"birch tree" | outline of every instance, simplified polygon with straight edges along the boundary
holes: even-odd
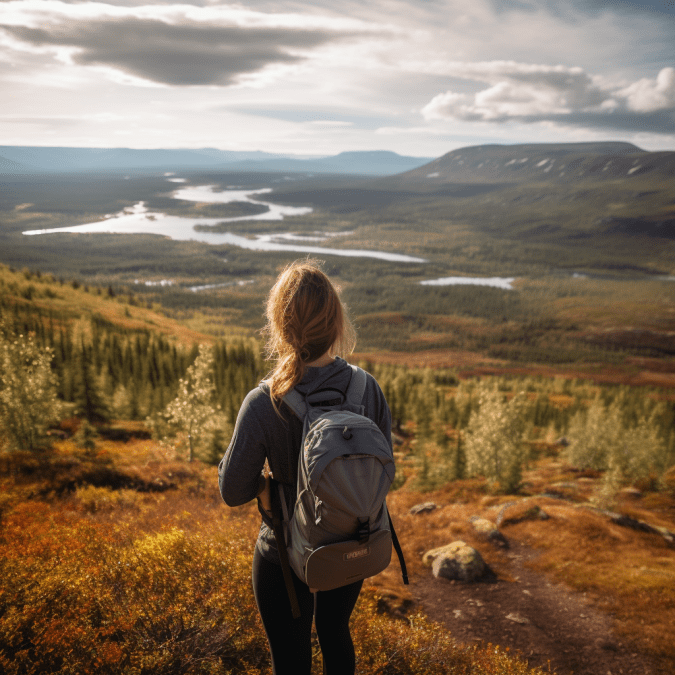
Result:
[[[48,427],[59,420],[63,409],[61,401],[57,397],[58,387],[57,378],[51,371],[52,351],[49,347],[40,347],[32,335],[20,335],[8,338],[0,325],[0,425],[10,446],[14,448],[32,450],[38,447]]]
[[[198,355],[194,362],[187,370],[185,377],[179,380],[178,393],[175,399],[171,401],[164,411],[163,416],[166,420],[171,430],[186,433],[188,444],[188,461],[193,461],[195,445],[198,439],[211,431],[218,415],[218,411],[214,403],[216,391],[213,381],[214,363],[214,357],[212,348],[205,345],[200,345]]]

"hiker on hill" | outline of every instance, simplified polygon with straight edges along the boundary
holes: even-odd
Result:
[[[311,626],[314,618],[326,675],[352,675],[355,671],[355,652],[349,628],[349,620],[362,586],[362,580],[330,590],[313,592],[295,573],[288,570],[289,585],[295,590],[300,617],[294,619],[273,527],[279,523],[273,521],[270,484],[270,476],[261,473],[269,468],[274,480],[282,483],[287,509],[292,512],[297,497],[298,463],[304,424],[283,400],[294,388],[302,397],[317,390],[348,391],[354,370],[340,355],[349,355],[355,346],[355,334],[334,286],[314,261],[305,260],[291,264],[281,273],[268,296],[266,333],[268,354],[277,363],[266,380],[248,394],[242,404],[230,444],[219,466],[219,481],[222,498],[230,506],[241,505],[257,497],[262,520],[253,558],[252,578],[254,594],[269,644],[274,675],[309,675],[311,668]],[[373,377],[367,374],[362,401],[364,415],[376,424],[391,449],[391,414],[383,393]]]

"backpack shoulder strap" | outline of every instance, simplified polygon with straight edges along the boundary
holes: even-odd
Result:
[[[303,396],[300,394],[293,388],[282,399],[297,416],[300,420],[304,420],[307,412],[307,404]]]
[[[400,565],[404,585],[409,585],[409,580],[405,561],[402,549],[394,528],[393,521],[391,518],[391,514],[388,513],[390,530],[392,537],[392,542],[398,557]]]
[[[291,607],[292,615],[294,619],[300,618],[301,612],[294,585],[288,554],[285,529],[288,517],[282,483],[270,478],[273,530],[276,540],[283,577]]]
[[[354,365],[350,365],[352,371],[352,375],[345,395],[347,402],[356,406],[361,406],[365,391],[367,379],[366,371]]]

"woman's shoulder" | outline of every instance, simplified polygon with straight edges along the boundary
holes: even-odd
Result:
[[[241,406],[242,412],[259,413],[266,414],[274,410],[269,393],[269,388],[263,381],[257,386],[248,392]]]

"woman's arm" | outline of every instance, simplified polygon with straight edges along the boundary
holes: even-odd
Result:
[[[223,499],[228,506],[238,506],[254,499],[264,490],[265,482],[262,471],[267,455],[264,428],[259,416],[259,409],[260,396],[265,396],[258,388],[251,391],[244,400],[240,409],[231,441],[218,468],[220,493]]]

